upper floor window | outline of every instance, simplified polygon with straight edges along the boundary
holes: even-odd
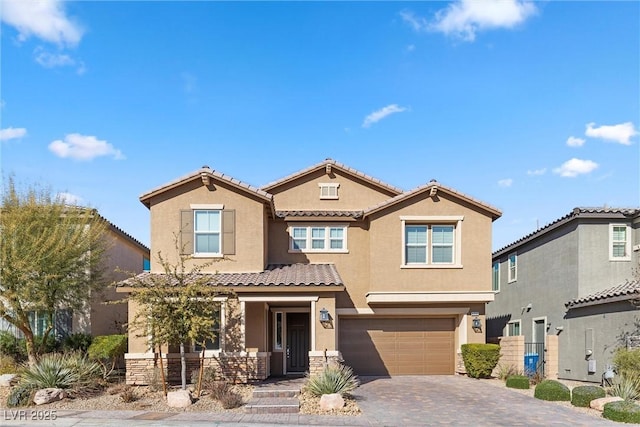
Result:
[[[347,225],[297,225],[289,227],[290,245],[289,250],[292,252],[347,252]]]
[[[402,266],[409,268],[422,268],[451,266],[460,267],[461,233],[462,217],[407,217],[400,217],[403,225],[403,245]]]
[[[610,260],[630,260],[631,249],[630,244],[629,226],[622,224],[611,224],[609,236],[610,234],[609,254]]]
[[[221,210],[194,210],[194,253],[199,254],[212,254],[216,255],[221,254]]]
[[[339,199],[338,193],[339,183],[319,183],[320,191],[320,199]]]
[[[508,282],[513,282],[517,280],[517,254],[513,254],[509,255],[508,262]]]
[[[492,272],[492,289],[495,293],[500,291],[500,264],[499,262],[495,262],[493,263]]]

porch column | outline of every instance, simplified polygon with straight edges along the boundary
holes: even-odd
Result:
[[[310,344],[311,351],[315,351],[316,349],[316,309],[317,304],[315,300],[314,300],[310,302],[311,306],[310,308],[311,312],[310,313],[310,322],[311,328],[310,332],[311,336],[311,346]]]

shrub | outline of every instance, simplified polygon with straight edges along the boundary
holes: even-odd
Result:
[[[640,348],[633,349],[619,348],[615,353],[613,359],[613,363],[619,373],[623,374],[626,372],[640,372]]]
[[[64,352],[76,351],[87,352],[92,342],[93,338],[90,334],[80,333],[75,333],[68,336],[63,340],[62,344],[62,348]]]
[[[316,375],[308,377],[305,386],[306,390],[315,396],[320,396],[324,394],[332,394],[337,393],[341,394],[348,393],[356,389],[359,385],[359,381],[350,367],[340,364],[330,364],[323,369],[323,371]]]
[[[231,409],[236,408],[243,405],[243,401],[242,396],[234,391],[230,390],[222,395],[219,400],[224,409]]]
[[[625,400],[635,400],[640,399],[640,374],[629,371],[624,371],[622,375],[619,375],[616,382],[612,386],[607,389],[608,395],[620,397]]]
[[[502,364],[498,364],[496,368],[496,373],[498,378],[503,381],[506,381],[508,377],[515,376],[515,375],[523,377],[524,373],[516,368],[513,364],[506,365]]]
[[[129,403],[134,402],[138,400],[138,396],[135,389],[133,387],[127,386],[121,391],[120,396],[121,400],[125,403]]]
[[[596,386],[579,386],[574,388],[573,387],[571,402],[573,406],[582,407],[589,407],[591,401],[600,398],[605,397],[606,394],[604,389],[600,387]]]
[[[154,367],[146,370],[144,377],[145,381],[151,391],[155,392],[161,390],[163,386],[162,383],[162,379],[161,372],[159,367]]]
[[[528,377],[523,375],[512,375],[506,379],[506,387],[520,389],[530,389],[530,382]]]
[[[210,394],[213,399],[221,401],[223,397],[231,391],[231,386],[225,381],[214,381],[207,384],[208,387],[206,389]]]
[[[18,365],[14,359],[13,356],[0,353],[0,375],[5,374],[12,373],[16,373],[18,369]]]
[[[19,362],[26,359],[26,347],[23,346],[22,341],[25,341],[16,337],[11,333],[7,331],[0,331],[0,354],[11,356],[13,357],[13,359]]]
[[[95,363],[90,361],[85,357],[77,353],[61,354],[54,353],[45,355],[34,365],[25,367],[21,372],[21,383],[38,389],[47,388],[78,388],[87,387],[95,385],[96,379],[100,378],[100,367]]]
[[[633,423],[640,424],[640,406],[630,401],[618,401],[605,404],[602,416],[607,419],[618,422]]]
[[[19,384],[12,388],[7,398],[7,407],[16,407],[27,406],[31,404],[34,395],[36,390],[33,386],[26,384]]]
[[[561,383],[557,381],[553,380],[544,380],[535,387],[534,393],[534,397],[542,400],[551,401],[571,401],[571,393],[568,387]]]
[[[500,357],[500,346],[496,344],[463,344],[461,347],[462,355],[466,371],[469,376],[473,378],[486,378],[490,377],[493,370],[496,366]]]
[[[91,359],[95,360],[101,365],[104,379],[107,379],[110,374],[114,371],[119,358],[125,354],[127,349],[127,335],[107,335],[105,336],[96,336],[88,349],[88,354]]]

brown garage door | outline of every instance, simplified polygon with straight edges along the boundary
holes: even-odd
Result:
[[[351,366],[358,375],[430,375],[454,373],[454,327],[454,319],[450,318],[341,318],[339,324],[339,338],[340,350],[347,365]]]

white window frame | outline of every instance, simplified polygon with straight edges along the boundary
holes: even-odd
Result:
[[[518,265],[518,256],[515,252],[508,255],[507,260],[508,279],[508,283],[512,283],[517,281]],[[513,268],[512,270],[512,264],[511,260],[512,256],[514,257]]]
[[[504,336],[521,336],[522,334],[522,324],[521,319],[519,319],[515,320],[509,321],[505,327]],[[511,335],[510,332],[510,325],[514,325],[517,324],[519,329],[519,334],[517,335]]]
[[[225,205],[217,204],[191,204],[191,208],[193,212],[193,257],[222,257],[222,236],[223,232],[222,227],[222,211]],[[197,252],[197,237],[199,233],[196,229],[196,218],[197,212],[207,212],[209,211],[215,211],[219,212],[219,221],[218,242],[219,252]],[[211,232],[202,232],[202,234],[208,234]]]
[[[609,231],[609,261],[631,261],[631,227],[627,224],[610,224]],[[614,228],[622,226],[625,230],[625,242],[624,240],[625,255],[621,257],[619,256],[614,256],[614,252],[613,248],[615,243],[619,243],[622,241],[614,241]]]
[[[496,293],[500,293],[500,263],[501,262],[497,261],[492,264],[492,291]],[[497,275],[494,275],[495,272],[497,272]],[[496,271],[496,267],[497,265],[497,269]],[[496,286],[493,285],[495,284]]]
[[[348,224],[340,223],[330,224],[332,223],[320,223],[316,224],[308,223],[303,223],[297,224],[293,223],[288,226],[287,230],[289,237],[289,253],[348,253]],[[305,241],[306,243],[306,248],[302,249],[298,249],[294,247],[293,229],[306,229]],[[343,243],[343,247],[338,249],[331,249],[331,240],[340,240],[331,237],[331,229],[342,229],[343,233],[342,241]],[[324,235],[323,239],[324,243],[324,247],[315,249],[312,246],[314,240],[319,240],[312,237],[312,229],[324,229]]]
[[[318,183],[320,191],[320,200],[335,200],[339,199],[338,189],[340,185],[339,183]]]
[[[465,216],[400,216],[401,228],[401,264],[400,268],[404,269],[419,268],[462,268],[462,224]],[[427,226],[427,245],[426,263],[407,263],[406,256],[406,249],[407,245],[406,238],[406,226]],[[432,258],[433,247],[432,230],[432,226],[449,226],[453,227],[454,238],[453,239],[452,258],[452,263],[433,263]]]

